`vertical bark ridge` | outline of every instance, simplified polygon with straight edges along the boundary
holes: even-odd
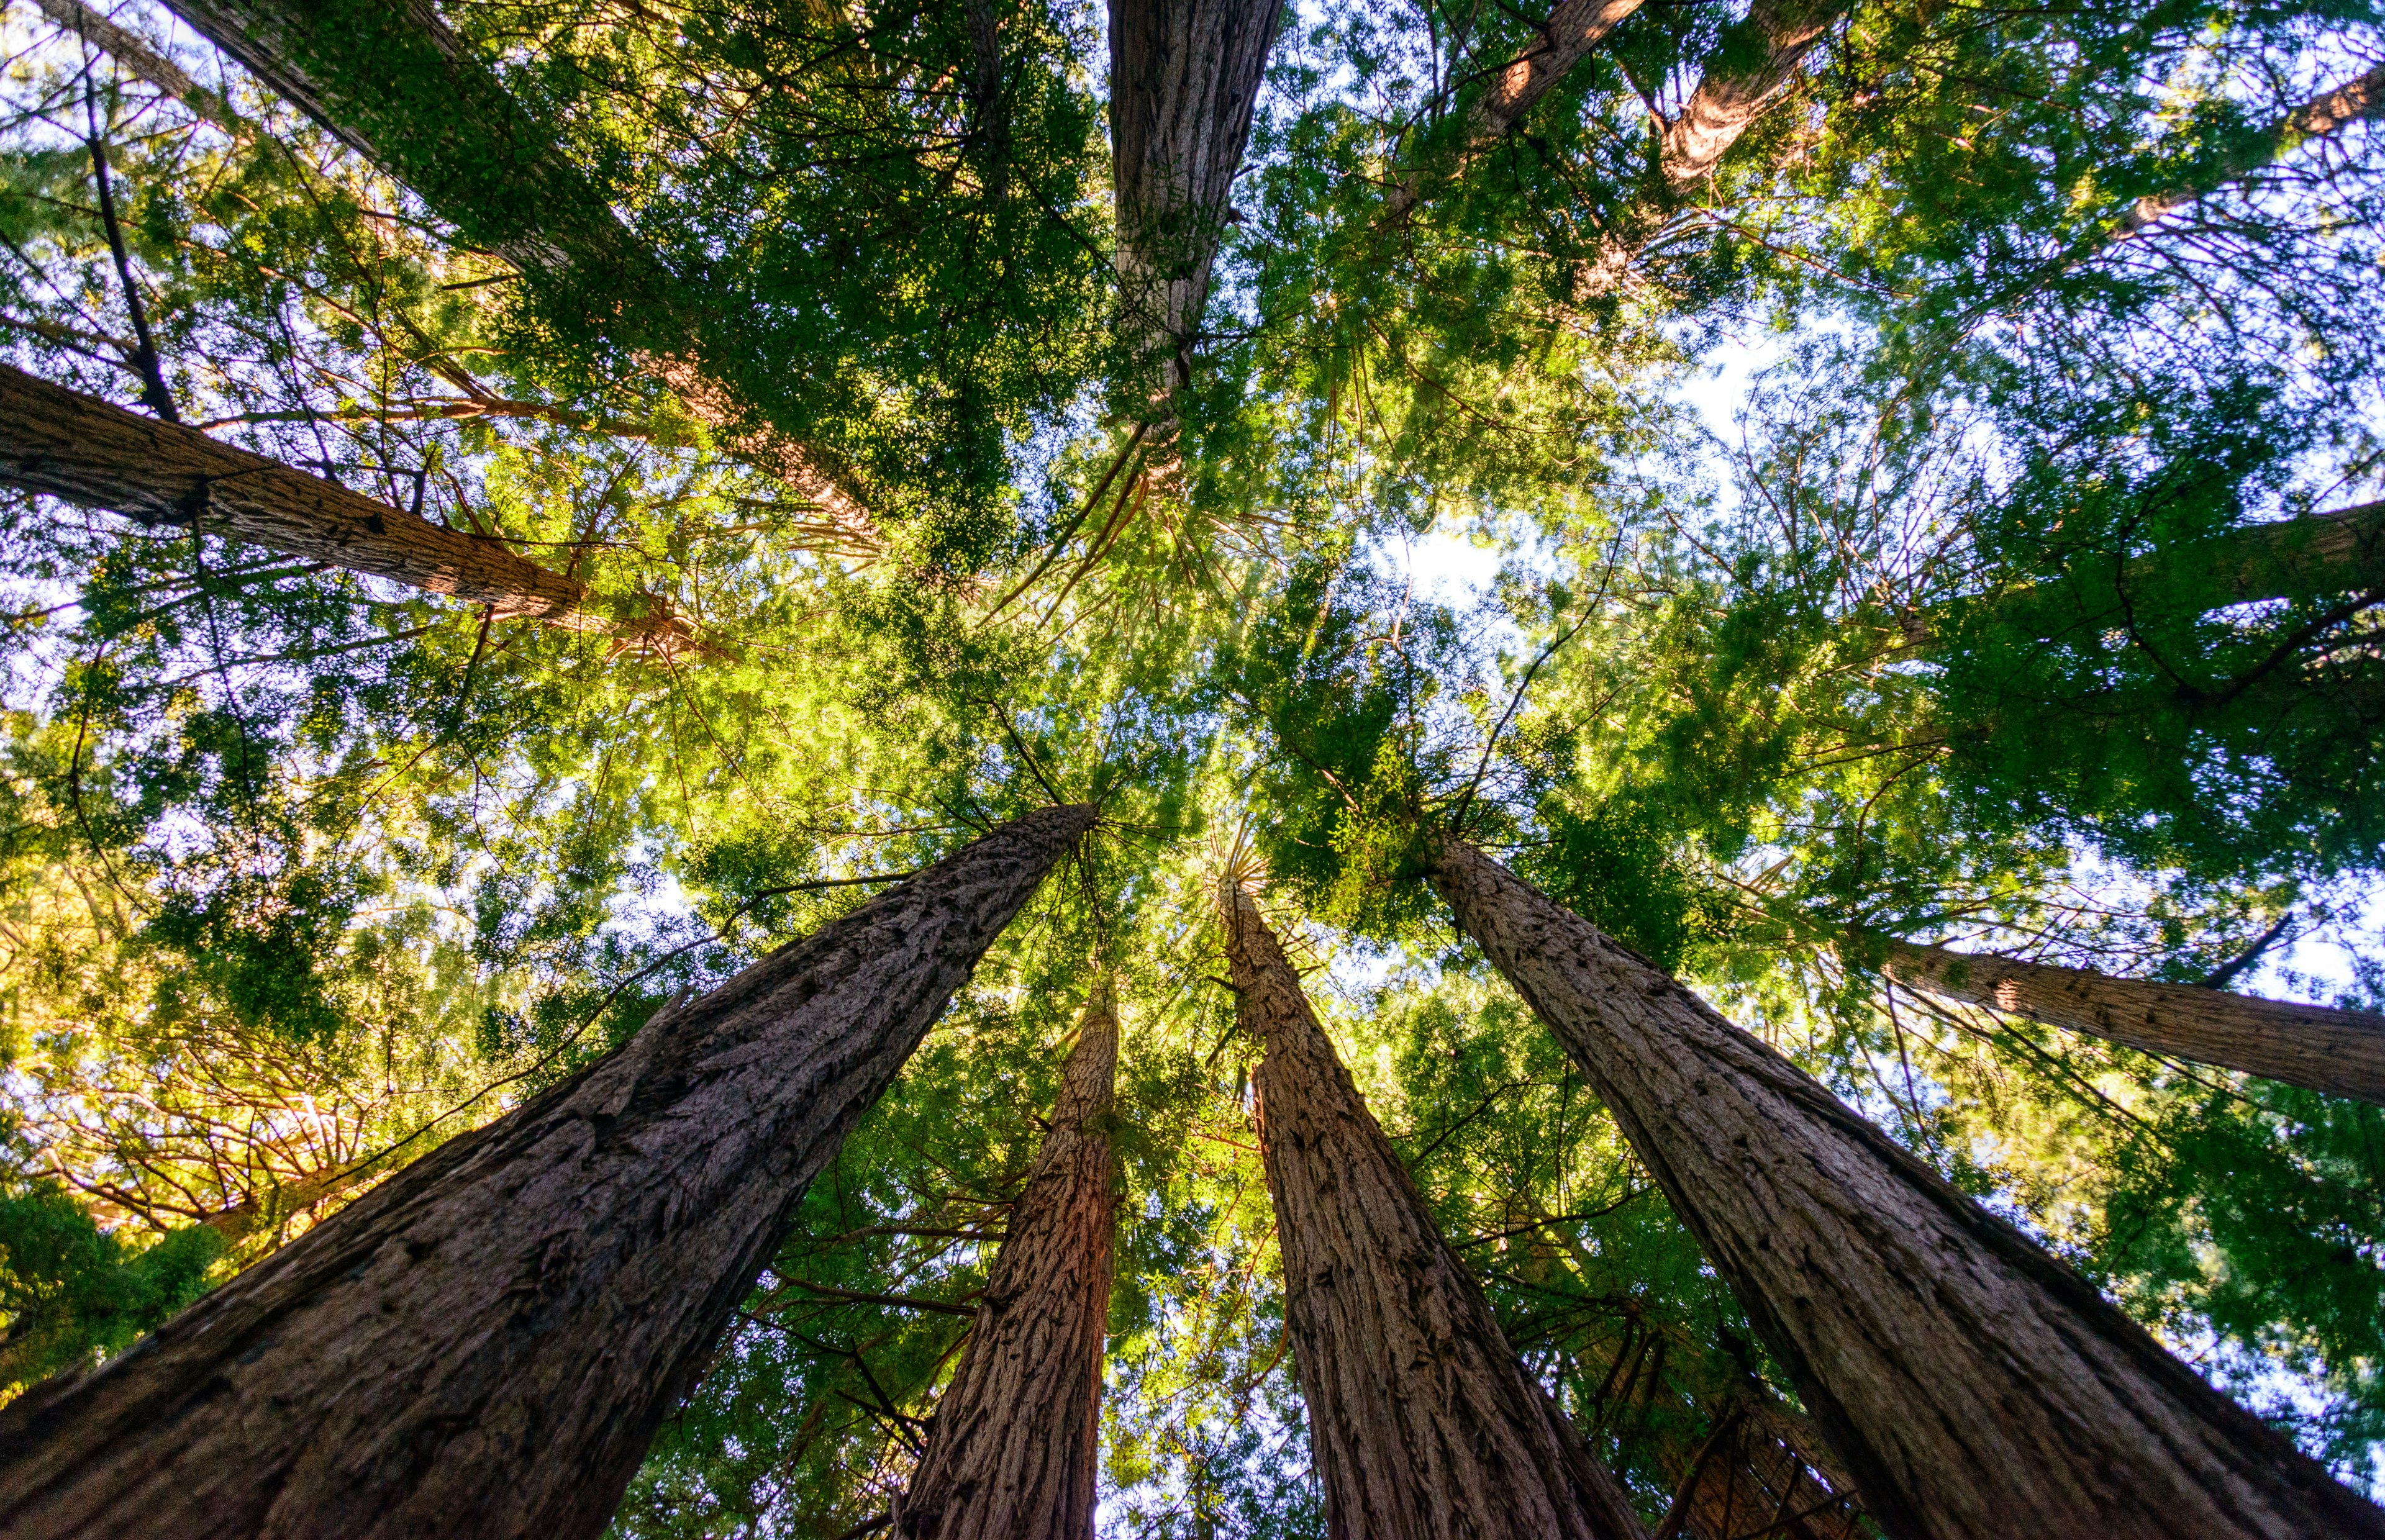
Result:
[[[1882,972],[1894,982],[1941,997],[2014,1013],[2141,1049],[2217,1065],[2327,1093],[2385,1105],[2385,1015],[2236,994],[2224,989],[2113,976],[2095,972],[1892,940]]]
[[[1278,1217],[1294,1366],[1310,1417],[1315,1464],[1324,1484],[1329,1534],[1337,1540],[1434,1540],[1502,1535],[1637,1540],[1645,1534],[1621,1488],[1511,1350],[1479,1289],[1445,1243],[1422,1199],[1322,1031],[1290,964],[1246,893],[1228,888],[1229,962],[1242,1025],[1264,1037],[1266,1055],[1255,1075],[1264,1160]]]
[[[2179,1362],[2076,1273],[1952,1186],[1777,1054],[1645,962],[1460,840],[1442,838],[1432,880],[1464,927],[1561,1040],[1783,1364],[1860,1486],[1867,1509],[1899,1539],[2029,1536],[2153,1540],[2196,1536],[2385,1536],[2385,1514],[2330,1479],[2321,1466]]]
[[[668,652],[693,642],[693,632],[658,604],[645,616],[622,620],[601,612],[584,584],[518,556],[500,540],[454,530],[272,460],[219,442],[194,429],[141,416],[0,364],[0,483],[123,515],[152,527],[193,524],[263,547],[492,607],[498,618],[531,618],[569,630],[607,632]]]
[[[780,1241],[799,1195],[893,1077],[992,941],[1095,817],[1080,806],[1048,808],[1013,822],[685,1006],[658,1012],[627,1045],[501,1120],[448,1142],[192,1307],[143,1344],[97,1372],[49,1383],[0,1411],[0,1531],[18,1540],[85,1535],[189,1540],[599,1535],[660,1422],[692,1386],[709,1348]]]
[[[1191,347],[1201,318],[1217,247],[1229,216],[1231,184],[1242,161],[1267,55],[1281,22],[1283,0],[1108,0],[1117,261],[1128,336],[1150,351],[1158,366],[1162,394],[1171,394],[1189,381]]]
[[[924,1455],[894,1517],[893,1534],[935,1540],[1093,1540],[1102,1373],[1112,1273],[1117,1194],[1115,1157],[1105,1126],[1111,1107],[1119,1033],[1109,980],[1098,980],[1064,1072],[1063,1086],[1024,1191],[1010,1208],[1006,1230],[962,1361],[936,1408]]]

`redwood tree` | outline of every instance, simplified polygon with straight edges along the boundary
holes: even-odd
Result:
[[[1512,1351],[1475,1283],[1461,1266],[1323,1032],[1281,949],[1246,892],[1227,888],[1228,960],[1242,1026],[1263,1038],[1266,1056],[1255,1077],[1263,1155],[1276,1211],[1286,1283],[1286,1321],[1332,1536],[1402,1537],[1522,1534],[1626,1540],[1644,1533],[1622,1489]]]
[[[1666,975],[1460,840],[1445,837],[1435,849],[1431,878],[1460,924],[1560,1039],[1779,1359],[1862,1489],[1866,1508],[1899,1540],[2025,1534],[2125,1537],[2318,1534],[2385,1536],[2385,1513],[2345,1489],[2277,1432],[2212,1388],[2076,1273],[1949,1184],[1764,1044],[1728,1022]]]
[[[1117,1203],[1116,1160],[1105,1125],[1111,1106],[1119,1028],[1107,978],[1098,982],[1064,1071],[1062,1090],[1025,1187],[1009,1210],[1005,1236],[960,1365],[937,1404],[924,1454],[893,1519],[896,1534],[960,1540],[1093,1540],[1099,1445],[1099,1416]]]
[[[898,1072],[985,949],[1095,818],[1091,807],[1063,805],[1018,819],[687,1005],[664,1008],[624,1047],[500,1120],[442,1146],[289,1247],[244,1272],[102,1370],[39,1386],[0,1413],[0,1528],[19,1540],[42,1536],[594,1536],[602,1532],[656,1428],[699,1375],[706,1354],[780,1240],[801,1192]]]

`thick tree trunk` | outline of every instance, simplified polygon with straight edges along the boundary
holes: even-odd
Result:
[[[1615,27],[1639,8],[1642,0],[1559,0],[1533,44],[1492,73],[1488,86],[1467,109],[1464,147],[1456,170],[1514,131],[1546,93],[1595,48]],[[1397,221],[1426,196],[1422,180],[1412,173],[1396,185],[1385,205],[1382,222]]]
[[[1157,391],[1168,395],[1189,381],[1191,348],[1202,316],[1217,246],[1229,217],[1231,185],[1242,158],[1266,61],[1282,18],[1283,0],[1109,0],[1109,31],[1117,255],[1127,335],[1151,354]]]
[[[1242,1026],[1263,1037],[1267,1054],[1255,1076],[1264,1160],[1277,1214],[1295,1371],[1309,1411],[1315,1465],[1324,1484],[1329,1534],[1336,1540],[1453,1540],[1459,1536],[1528,1535],[1631,1540],[1644,1533],[1617,1484],[1511,1350],[1478,1288],[1460,1265],[1317,1023],[1281,950],[1246,893],[1230,888],[1228,959]]]
[[[37,1388],[0,1413],[0,1530],[17,1540],[84,1535],[212,1540],[218,1537],[597,1536],[659,1424],[691,1386],[709,1348],[779,1243],[800,1193],[898,1071],[989,944],[1095,816],[1089,807],[1057,807],[1020,818],[686,1006],[659,1012],[623,1048],[498,1122],[451,1141],[216,1291],[106,1369]]]
[[[1055,1112],[1024,1191],[1010,1208],[1005,1235],[960,1366],[937,1405],[924,1455],[894,1517],[893,1534],[931,1540],[1093,1540],[1102,1373],[1111,1283],[1117,1198],[1115,1159],[1105,1127],[1111,1104],[1119,1028],[1106,979],[1089,1003]]]
[[[1797,1385],[1804,1401],[1860,1484],[1866,1508],[1898,1540],[2039,1536],[2048,1540],[2164,1540],[2191,1536],[2385,1536],[2385,1515],[2173,1358],[2079,1276],[1954,1188],[1766,1046],[1729,1023],[1663,974],[1458,839],[1441,840],[1433,880],[1464,927],[1555,1033]]]
[[[1698,87],[1663,132],[1657,159],[1631,198],[1606,220],[1597,256],[1576,277],[1577,293],[1591,297],[1611,292],[1714,171],[1722,157],[1801,75],[1804,60],[1847,7],[1842,0],[1755,0],[1747,16],[1728,31],[1706,60]]]
[[[0,365],[0,483],[123,515],[150,527],[192,525],[263,547],[494,608],[498,618],[533,618],[566,629],[606,632],[668,651],[689,643],[692,634],[665,610],[628,620],[603,614],[583,584],[522,558],[497,540],[456,531],[269,459],[219,442],[192,428],[144,416]]]
[[[1779,1536],[1781,1540],[1860,1540],[1863,1534],[1852,1482],[1843,1478],[1825,1482],[1815,1460],[1790,1434],[1804,1420],[1770,1405],[1743,1405],[1729,1412],[1710,1435],[1711,1442],[1692,1452],[1681,1463],[1675,1504],[1680,1533],[1693,1540],[1743,1540],[1752,1535]]]
[[[1897,983],[1941,997],[2023,1015],[2047,1024],[2152,1052],[2217,1065],[2319,1091],[2385,1105],[2385,1015],[2238,995],[2220,988],[2117,977],[2085,970],[1890,941],[1883,972]]]

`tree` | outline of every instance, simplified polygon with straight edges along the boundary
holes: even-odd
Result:
[[[121,513],[148,527],[188,527],[489,607],[494,618],[533,618],[566,629],[608,631],[626,642],[670,653],[689,645],[692,633],[664,607],[642,601],[646,615],[613,617],[583,583],[518,556],[499,540],[443,528],[421,517],[171,423],[146,418],[0,365],[0,482],[87,506]]]
[[[136,1354],[21,1397],[0,1421],[0,1507],[15,1534],[254,1534],[273,1528],[359,1534],[403,1534],[432,1522],[452,1533],[597,1534],[658,1424],[683,1392],[783,1229],[793,1202],[895,1074],[982,950],[1094,819],[1088,807],[1055,807],[1016,821],[690,1004],[660,1011],[626,1047],[494,1124],[452,1141],[178,1317]]]
[[[954,1381],[939,1399],[920,1464],[893,1515],[893,1534],[963,1540],[1002,1536],[1089,1540],[1093,1533],[1103,1354],[1110,1298],[1116,1208],[1116,1157],[1105,1129],[1113,1096],[1119,1030],[1111,984],[1105,976],[1096,980],[1064,1074],[1061,1095],[1024,1189],[1011,1206],[1004,1240]]]
[[[2335,1484],[2319,1465],[2180,1364],[2075,1273],[1962,1194],[1788,1063],[1657,971],[1455,838],[1440,838],[1430,877],[1461,925],[1556,1033],[1781,1360],[1883,1525],[1895,1536],[2004,1535],[2017,1523],[2052,1533],[2124,1535],[2314,1534],[2385,1534],[2385,1513]]]
[[[2242,996],[2219,988],[2117,977],[2087,970],[1891,940],[1886,943],[1885,975],[1898,983],[1949,999],[2013,1012],[2151,1052],[2223,1066],[2328,1093],[2385,1104],[2385,1015]]]
[[[1259,1128],[1285,1261],[1287,1321],[1326,1499],[1329,1533],[1337,1536],[1544,1534],[1630,1540],[1643,1532],[1618,1483],[1594,1458],[1546,1393],[1523,1370],[1325,1037],[1288,961],[1248,894],[1232,883],[1221,894],[1238,1023],[1267,1044],[1255,1079]]]

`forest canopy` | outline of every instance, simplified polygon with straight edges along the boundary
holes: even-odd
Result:
[[[1092,1334],[1094,1523],[1121,1537],[1343,1534],[1345,1421],[1296,1258],[1327,1223],[1273,1139],[1348,1126],[1457,1316],[1554,1406],[1569,1469],[1662,1540],[1939,1534],[1826,1386],[1829,1358],[1764,1300],[1698,1179],[1651,1153],[1679,1106],[1637,1105],[1468,905],[1528,886],[1613,949],[1606,964],[1819,1085],[1867,1160],[2054,1258],[2089,1313],[2155,1343],[2355,1494],[2385,1497],[2385,12],[2372,0],[1201,3],[811,0],[6,0],[0,59],[0,1404],[106,1378],[173,1318],[647,1054],[670,1023],[718,1033],[773,968],[868,935],[925,960],[858,988],[918,1019],[804,1172],[766,1205],[765,1249],[687,1287],[720,1297],[609,1521],[617,1536],[905,1534],[970,1397],[969,1345],[1072,1232],[1030,1204],[1070,1159],[1106,1192]],[[1041,841],[967,947],[901,906],[1026,829]]]

